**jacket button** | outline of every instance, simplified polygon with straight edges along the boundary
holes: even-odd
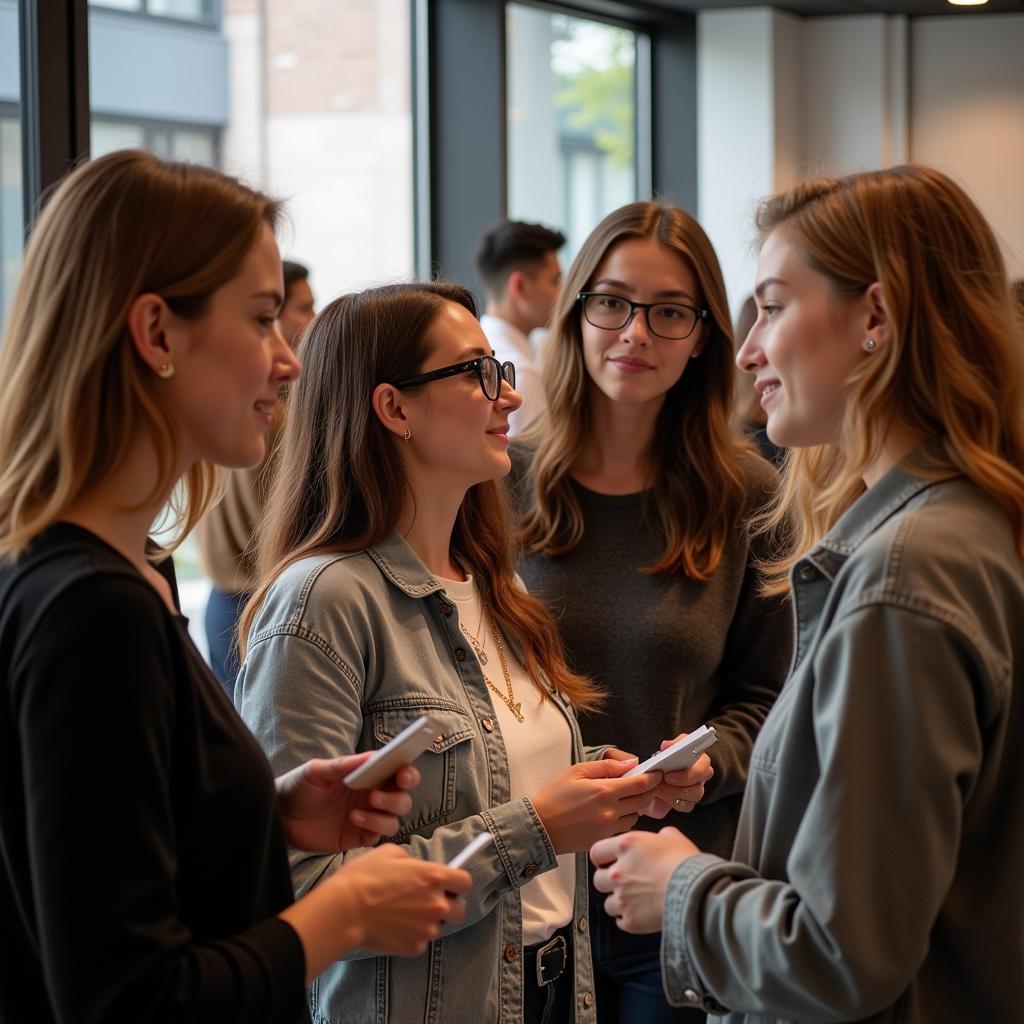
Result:
[[[589,1009],[593,1004],[594,1000],[593,995],[589,993],[585,993],[583,996],[582,1001],[585,1008]]]
[[[464,662],[466,658],[466,653],[465,649],[461,648],[457,648],[454,653],[455,657],[458,662]]]
[[[446,617],[450,617],[453,610],[451,605],[445,602],[441,602],[439,605],[439,609],[442,615]]]
[[[815,578],[815,571],[813,567],[809,565],[803,565],[798,571],[798,577],[801,581],[808,582]]]
[[[534,863],[530,863],[523,869],[523,877],[528,878],[534,878],[539,872],[539,866]]]
[[[484,718],[481,723],[483,727],[488,733],[492,733],[495,727],[492,718]]]
[[[510,945],[505,947],[503,955],[506,962],[513,962],[517,957],[517,950],[515,946]]]
[[[701,1001],[701,997],[699,993],[693,989],[686,989],[683,994],[686,1001],[692,1004],[699,1004]]]
[[[585,933],[587,929],[587,918],[580,918],[577,923],[577,928],[580,933]]]

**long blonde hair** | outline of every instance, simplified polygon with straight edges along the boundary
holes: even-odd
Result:
[[[728,538],[745,510],[746,491],[740,456],[747,449],[730,423],[734,373],[733,336],[723,279],[714,249],[699,223],[678,207],[656,202],[635,202],[608,214],[587,238],[568,273],[553,316],[544,369],[544,382],[548,406],[522,438],[524,443],[535,446],[531,490],[522,513],[521,538],[527,550],[557,557],[571,551],[583,538],[584,524],[579,503],[570,483],[569,472],[582,450],[591,425],[589,393],[593,386],[584,364],[579,292],[587,290],[600,263],[614,246],[626,240],[652,238],[681,256],[693,272],[700,292],[698,300],[711,314],[701,329],[703,349],[668,393],[659,415],[648,455],[654,471],[653,504],[666,545],[658,561],[643,572],[668,574],[680,572],[697,581],[708,580],[718,565]]]
[[[387,285],[343,296],[328,305],[305,330],[298,349],[305,373],[290,389],[274,486],[257,536],[258,560],[256,588],[240,619],[239,642],[242,657],[255,617],[276,577],[291,563],[312,554],[361,551],[380,543],[396,530],[410,488],[396,441],[373,412],[372,395],[376,385],[417,375],[431,350],[431,327],[447,303],[457,303],[476,315],[472,294],[454,283]],[[521,645],[527,670],[536,683],[542,674],[580,708],[596,707],[600,696],[590,683],[570,671],[561,652],[557,627],[542,604],[522,590],[516,580],[505,489],[496,481],[486,481],[468,489],[453,529],[452,547],[476,578],[487,610]]]
[[[135,352],[126,323],[134,298],[149,291],[161,295],[175,314],[192,319],[202,316],[213,293],[237,274],[265,222],[276,227],[280,207],[273,200],[212,169],[169,163],[141,151],[116,152],[80,166],[58,186],[31,233],[0,356],[0,559],[13,560],[35,536],[62,516],[78,500],[122,465],[138,435],[149,434],[157,454],[159,472],[147,505],[172,491],[177,460],[176,427],[172,411],[163,402],[156,378]],[[199,462],[188,470],[176,501],[182,535],[198,520],[215,490],[215,470]]]
[[[931,479],[964,474],[1005,507],[1024,555],[1024,374],[1004,261],[992,230],[967,194],[943,173],[922,166],[904,166],[807,183],[763,201],[756,219],[762,241],[775,230],[798,249],[810,267],[830,278],[837,301],[861,295],[874,281],[881,284],[892,326],[891,342],[863,361],[851,381],[840,443],[791,451],[782,486],[763,527],[776,536],[780,556],[766,567],[768,591],[784,592],[793,563],[821,539],[864,490],[863,471],[881,453],[887,427],[896,422],[922,438],[936,441],[936,455],[907,467]]]

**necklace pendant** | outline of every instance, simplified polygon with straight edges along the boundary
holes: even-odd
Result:
[[[520,723],[524,721],[524,717],[521,710],[521,702],[517,702],[513,704],[509,702],[509,707],[513,714]]]
[[[481,649],[477,647],[477,653],[479,660],[482,665],[486,665],[489,659],[486,653]]]

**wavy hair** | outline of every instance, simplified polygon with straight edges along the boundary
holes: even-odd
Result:
[[[141,151],[120,151],[79,166],[56,189],[31,233],[0,356],[0,559],[13,561],[31,540],[122,465],[139,434],[151,436],[157,456],[157,481],[140,508],[174,491],[179,448],[174,413],[163,400],[157,378],[136,353],[126,323],[131,304],[142,293],[160,294],[175,314],[193,320],[203,315],[214,292],[238,274],[264,223],[277,227],[279,203],[212,169],[167,162]],[[188,469],[174,500],[177,526],[183,536],[199,519],[216,491],[216,469],[201,461]]]
[[[582,451],[593,417],[588,397],[594,386],[585,367],[582,345],[582,312],[576,295],[588,289],[602,261],[615,245],[629,239],[654,239],[683,258],[694,274],[699,291],[698,301],[711,315],[702,325],[702,350],[670,390],[660,411],[648,454],[654,482],[651,498],[665,544],[659,560],[643,572],[665,574],[680,572],[697,581],[707,580],[715,570],[731,532],[742,517],[747,497],[739,455],[749,450],[730,423],[734,383],[733,334],[721,270],[710,240],[695,219],[677,206],[656,202],[636,202],[617,209],[603,219],[588,237],[569,270],[554,312],[543,375],[548,407],[523,435],[523,443],[535,445],[531,489],[522,512],[520,537],[526,549],[558,558],[578,545],[584,533],[583,515],[569,479],[570,469]]]
[[[394,284],[345,295],[330,303],[306,329],[299,350],[305,373],[290,389],[275,483],[258,536],[257,586],[241,618],[239,643],[243,655],[249,631],[272,583],[289,564],[308,555],[332,552],[358,552],[378,544],[396,530],[410,491],[397,439],[382,424],[371,406],[375,386],[418,374],[431,351],[431,328],[447,303],[457,303],[476,315],[475,301],[467,290],[453,283],[437,282],[430,284]],[[455,523],[451,547],[476,578],[486,607],[503,629],[520,641],[528,674],[538,683],[542,674],[582,709],[596,706],[600,698],[590,683],[570,671],[562,656],[557,627],[542,604],[517,585],[505,488],[497,481],[485,481],[468,489]]]
[[[1005,507],[1024,555],[1024,373],[1008,280],[998,241],[977,207],[962,189],[943,173],[920,165],[901,167],[806,183],[763,201],[756,218],[761,241],[777,231],[799,251],[810,267],[829,278],[838,301],[861,295],[873,282],[881,285],[891,323],[892,340],[862,363],[851,378],[840,443],[790,451],[782,486],[761,527],[776,537],[778,557],[766,566],[766,590],[785,591],[792,563],[819,541],[865,489],[861,474],[883,450],[886,429],[894,422],[933,444],[907,468],[933,479],[963,474]]]

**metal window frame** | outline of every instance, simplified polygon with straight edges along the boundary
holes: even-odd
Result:
[[[21,69],[21,109],[24,225],[27,236],[50,190],[75,164],[89,156],[88,5],[87,0],[23,0],[18,4]]]
[[[414,212],[415,268],[420,280],[443,275],[471,284],[477,280],[472,254],[482,230],[507,214],[506,47],[506,0],[410,0],[413,53]],[[655,195],[697,212],[696,16],[613,0],[514,0],[522,4],[623,26],[638,33],[636,117],[637,186],[639,196]]]

